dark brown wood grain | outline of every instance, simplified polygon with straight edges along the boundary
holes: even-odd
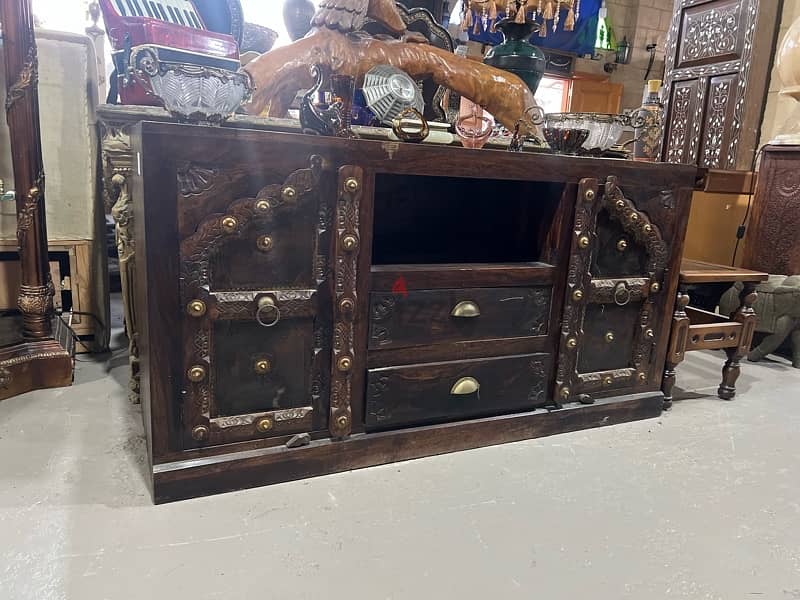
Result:
[[[453,290],[415,290],[408,292],[371,293],[370,298],[370,322],[369,349],[374,349],[422,346],[447,342],[501,338],[545,336],[548,331],[552,289],[548,286],[522,288],[472,288]],[[480,314],[470,316],[457,316],[458,311],[472,309]]]
[[[546,353],[499,358],[412,365],[369,370],[368,375],[366,401],[366,423],[368,431],[495,414],[517,410],[532,410],[546,405],[549,400],[550,357]],[[465,394],[458,394],[454,391],[460,381],[474,386],[475,390]]]
[[[561,430],[654,415],[663,398],[660,388],[681,249],[696,168],[486,151],[480,169],[474,168],[474,153],[433,146],[324,138],[242,129],[142,123],[135,128],[132,148],[141,155],[141,170],[131,181],[136,216],[138,311],[142,325],[142,399],[158,500],[190,496],[523,438]],[[619,220],[635,207],[640,222],[622,228],[633,251],[623,274],[612,271],[617,230],[606,226],[606,242],[591,241],[599,256],[596,294],[587,288],[598,307],[609,301],[601,285],[620,274],[638,285],[630,317],[620,332],[619,349],[586,347],[607,356],[636,356],[635,336],[646,329],[634,304],[651,303],[647,326],[653,329],[646,380],[630,387],[614,386],[596,393],[596,406],[583,407],[573,398],[553,414],[527,412],[552,401],[566,289],[581,180],[595,175],[600,193],[614,180],[626,199]],[[281,323],[266,329],[255,323],[259,298],[272,297],[281,310]],[[392,302],[391,338],[378,338],[375,309]],[[461,324],[450,312],[462,300],[478,304],[481,315]],[[188,373],[197,364],[210,373],[209,402]],[[480,387],[453,402],[450,392],[456,381],[472,376]],[[310,446],[290,450],[284,446],[295,431],[309,434]],[[194,299],[203,301],[207,312],[192,318],[186,307]],[[545,292],[518,307],[506,301],[537,290]],[[383,375],[390,384],[382,405],[375,393]],[[258,358],[271,361],[269,375],[253,371]],[[664,287],[657,292],[645,290],[641,281],[653,279]],[[210,437],[195,438],[197,424],[208,426]],[[272,419],[270,431],[258,431],[259,420]],[[268,251],[258,247],[265,234],[273,239]],[[651,223],[665,245],[649,239]],[[435,421],[448,421],[432,427],[405,428]],[[408,262],[386,260],[404,254]],[[636,255],[637,243],[650,251]],[[483,418],[505,412],[523,414]],[[434,233],[448,227],[439,241]],[[623,396],[630,389],[643,395]]]

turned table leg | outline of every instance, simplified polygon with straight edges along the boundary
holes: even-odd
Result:
[[[690,300],[689,295],[683,290],[679,290],[677,297],[672,322],[671,332],[662,385],[662,391],[664,395],[663,410],[669,410],[672,406],[673,397],[672,393],[676,378],[676,368],[684,359],[685,352],[690,322],[685,310]]]
[[[740,373],[740,360],[749,352],[756,323],[756,314],[751,305],[757,300],[756,283],[745,283],[740,296],[740,307],[730,316],[731,320],[742,324],[742,331],[739,346],[725,349],[728,358],[723,368],[723,378],[718,390],[718,397],[728,400],[733,399],[736,393],[735,385]]]

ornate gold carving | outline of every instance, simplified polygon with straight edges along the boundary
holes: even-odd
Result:
[[[45,179],[44,172],[40,172],[37,177],[35,182],[24,198],[22,207],[18,213],[17,218],[17,236],[19,247],[22,248],[25,244],[28,232],[32,226],[39,210],[40,203],[44,196],[45,184]]]
[[[9,88],[6,97],[5,106],[6,114],[10,111],[16,102],[20,100],[27,94],[30,89],[38,84],[38,63],[37,48],[35,43],[30,43],[27,58],[16,80]]]
[[[51,285],[47,286],[30,286],[24,285],[20,286],[18,298],[18,306],[23,315],[49,315],[53,309],[53,302],[54,290]]]

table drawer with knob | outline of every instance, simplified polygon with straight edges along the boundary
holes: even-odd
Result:
[[[441,343],[521,337],[547,336],[552,288],[548,286],[527,287],[423,290],[408,291],[402,294],[373,292],[370,297],[369,350],[429,345]]]
[[[545,405],[549,401],[550,356],[542,353],[510,356],[506,357],[433,363],[374,369],[368,371],[366,407],[366,427],[368,431],[487,416],[522,410],[532,410]]]

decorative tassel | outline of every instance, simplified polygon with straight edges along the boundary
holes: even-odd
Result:
[[[494,0],[492,0],[490,4],[489,11],[489,19],[491,23],[490,30],[491,33],[495,33],[496,29],[495,25],[497,20],[497,9]]]
[[[475,35],[479,35],[480,33],[480,25],[481,21],[480,16],[476,15],[473,19],[473,34]]]
[[[523,24],[525,23],[527,8],[527,0],[523,0],[519,5],[515,19],[515,23]]]
[[[472,11],[469,2],[465,2],[464,6],[466,7],[465,13],[462,19],[462,24],[461,29],[465,32],[469,30],[473,23]]]
[[[547,0],[544,10],[543,15],[543,20],[549,20],[553,19],[553,0]]]
[[[547,23],[543,22],[539,29],[539,37],[543,38],[547,37]]]
[[[571,6],[565,19],[563,27],[564,31],[573,31],[575,23],[575,14]]]

